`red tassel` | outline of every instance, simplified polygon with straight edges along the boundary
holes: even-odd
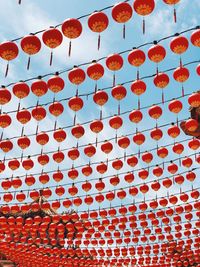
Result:
[[[27,70],[29,70],[30,66],[31,57],[29,55],[27,65]]]
[[[140,110],[140,98],[138,98],[138,110]]]
[[[115,86],[116,80],[115,72],[114,71],[113,78],[113,88]]]
[[[98,40],[98,51],[100,49],[101,37],[99,33]]]
[[[176,10],[174,6],[174,21],[176,24],[177,20]]]
[[[54,132],[56,130],[57,122],[56,120],[54,126]]]
[[[145,19],[143,17],[143,34],[145,34]]]
[[[115,143],[117,143],[117,133],[116,131],[115,139]]]
[[[100,120],[102,120],[102,110],[101,108],[100,115]]]
[[[6,77],[7,77],[9,69],[9,62],[8,62],[6,67],[5,76]]]
[[[50,58],[50,66],[52,66],[53,58],[53,51],[51,51]]]
[[[162,89],[162,103],[164,103],[165,102],[164,97],[164,93]]]
[[[75,112],[73,124],[75,125],[76,121],[76,114]]]
[[[184,95],[184,88],[182,84],[182,95],[184,98],[185,93]]]
[[[97,148],[98,139],[97,134],[96,137],[95,144]]]
[[[96,93],[98,88],[97,87],[97,81],[95,84],[95,93]]]
[[[126,151],[124,151],[124,162],[126,159]]]
[[[118,104],[118,115],[120,115],[120,101]]]
[[[24,130],[24,126],[22,127],[21,136],[23,136]]]
[[[123,39],[127,38],[126,37],[126,27],[124,23],[123,28]]]
[[[182,69],[183,64],[182,66],[182,60],[180,56],[180,66]]]
[[[71,55],[71,44],[72,46],[71,41],[70,39],[69,46],[68,54],[69,58]]]
[[[139,69],[137,69],[137,80],[139,80]]]

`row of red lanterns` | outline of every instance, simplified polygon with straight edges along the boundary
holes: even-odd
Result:
[[[72,18],[67,20],[63,22],[61,28],[62,32],[58,29],[53,27],[47,30],[42,33],[42,40],[45,45],[52,51],[59,46],[60,46],[63,40],[63,35],[69,39],[70,39],[69,48],[69,57],[71,53],[71,40],[78,38],[82,32],[82,25],[80,20]],[[125,23],[129,21],[133,14],[133,9],[134,9],[136,13],[144,17],[150,14],[154,10],[155,6],[154,0],[134,0],[133,8],[130,4],[126,2],[122,2],[117,4],[112,7],[112,18],[118,23],[123,24],[123,36],[125,39]],[[109,22],[108,16],[104,12],[100,11],[96,11],[89,16],[88,21],[88,26],[90,30],[99,34],[98,41],[98,50],[100,47],[100,34],[108,28]],[[22,38],[20,44],[21,48],[29,57],[28,62],[27,69],[29,69],[30,63],[30,57],[36,54],[40,51],[42,45],[40,40],[35,34],[31,34]],[[0,55],[3,60],[9,61],[15,59],[18,55],[19,51],[18,47],[15,42],[9,41],[10,42],[5,42],[0,45]],[[167,0],[163,0],[163,2],[170,5],[174,4],[174,0],[173,3]],[[52,64],[52,60],[53,52],[51,52],[50,65]],[[143,33],[145,30],[144,18],[143,20]],[[6,72],[7,75],[8,68]],[[181,0],[177,1],[177,3]]]

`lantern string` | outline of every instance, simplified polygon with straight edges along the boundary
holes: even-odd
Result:
[[[30,66],[31,57],[29,55],[27,65],[27,70],[29,70]]]
[[[95,94],[95,90],[91,90],[93,91],[86,93],[78,94],[80,98],[81,97],[86,97],[91,96]],[[156,76],[156,73],[152,73],[154,74],[147,75],[140,78],[140,80],[143,80],[152,78]],[[200,63],[200,59],[196,60],[195,60],[185,63],[184,66],[194,65],[192,64]],[[113,88],[113,84],[110,86],[105,87],[101,88],[98,88],[99,90],[104,91],[108,91],[112,89]],[[178,67],[171,67],[171,68],[161,71],[163,73],[167,73],[175,70]],[[129,84],[135,81],[135,80],[132,79],[132,80],[121,81],[120,84],[123,85]],[[71,98],[75,95],[64,98],[57,100],[59,102],[67,101],[71,99]],[[49,102],[41,103],[40,102],[40,106],[47,106],[53,103],[51,102],[53,101],[47,101]],[[5,112],[8,114],[15,113],[19,110],[12,110]],[[35,105],[33,106],[34,105],[26,107],[26,109],[31,109],[35,108]],[[4,87],[8,87],[15,84],[16,83],[12,83],[6,86]],[[30,81],[30,79],[28,80],[24,80],[24,82],[29,81]],[[114,84],[115,80],[113,77],[113,82]],[[188,96],[189,94],[185,95]],[[162,104],[162,103],[163,102],[159,103]],[[141,109],[143,109],[142,106]],[[53,76],[53,73],[52,74]],[[76,95],[77,97],[77,94]]]
[[[195,30],[200,28],[200,26],[194,26],[196,27],[189,28],[178,33],[177,33],[160,38],[162,39],[157,40],[157,43],[159,43],[165,40],[170,39],[178,35],[179,35]],[[147,42],[140,45],[136,47],[133,47],[138,49],[146,46],[154,44],[154,41],[150,41],[152,42]],[[55,71],[61,74],[65,73],[73,69],[73,67],[69,67],[69,68],[58,71]],[[133,50],[131,49],[128,49],[118,52],[119,55],[123,54],[128,53]],[[48,73],[41,75],[41,78],[47,77],[55,74],[55,72],[49,72],[51,73]],[[33,77],[26,79],[22,80],[25,82],[26,82],[38,79],[38,75],[37,77]],[[78,65],[76,66],[79,67],[88,65],[92,63],[90,60],[89,62],[85,62]],[[96,60],[98,62],[106,59],[107,57],[107,55]],[[17,82],[13,82],[8,84],[5,86],[8,87],[13,85]],[[23,38],[22,36],[19,40]],[[14,41],[16,40],[11,40]]]
[[[113,177],[113,175],[107,175],[103,177],[102,176],[100,177],[91,178],[90,180],[91,182],[96,181],[98,181],[101,177],[102,181],[105,180],[106,180],[109,178]],[[69,186],[73,183],[69,182],[71,183],[62,184],[58,184],[45,187],[47,188],[55,188],[59,186]],[[174,173],[173,175],[159,178],[157,180],[158,182],[162,181],[167,178],[174,178]],[[118,172],[118,176],[124,175],[130,172],[131,171],[121,171],[123,172]],[[75,185],[84,183],[86,181],[73,181],[74,186]],[[158,164],[153,164],[155,165],[150,165],[148,166],[149,170],[151,168],[157,167]],[[134,173],[145,169],[143,168],[138,168],[134,170]],[[53,173],[58,170],[56,169],[57,170],[52,170],[44,173],[48,174]],[[90,166],[95,165],[100,163],[98,162],[92,162],[91,161]],[[134,186],[138,186],[144,184],[144,182],[139,182],[141,183],[134,184]],[[68,171],[71,169],[58,169],[62,172]],[[36,176],[43,174],[41,173],[34,173],[30,175]],[[10,179],[13,177],[7,177],[5,178],[1,178],[0,180]],[[195,153],[192,153],[187,156],[189,157],[195,156]],[[26,175],[19,175],[21,176],[16,176],[19,178],[26,177]],[[190,171],[194,171],[198,169],[198,167],[191,169]],[[179,156],[172,161],[179,161],[179,160]],[[169,161],[165,161],[166,164],[171,163],[171,160],[167,160]],[[147,181],[146,184],[150,184],[154,181]],[[73,169],[78,169],[80,166],[75,167],[73,165]],[[189,171],[184,171],[184,172],[178,174],[184,174],[188,172]],[[127,188],[131,188],[133,186],[132,184],[127,187]],[[30,190],[28,189],[23,189],[24,192]],[[180,159],[184,159],[185,157],[186,156],[182,156]],[[128,157],[134,155],[130,154],[132,155],[125,155]],[[10,193],[16,192],[14,191],[10,191]],[[85,165],[83,165],[80,167],[85,167]],[[2,192],[0,192],[0,195],[4,193]],[[118,158],[120,159],[124,158],[122,157]],[[105,162],[100,162],[103,163]],[[38,190],[40,189],[39,187]]]

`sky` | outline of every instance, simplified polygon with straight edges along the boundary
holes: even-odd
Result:
[[[0,60],[0,74],[1,84],[4,85],[48,73],[54,73],[59,70],[70,68],[77,65],[134,47],[147,42],[151,42],[198,25],[200,17],[200,2],[196,0],[191,1],[183,0],[177,6],[177,25],[173,21],[173,8],[164,4],[162,0],[157,0],[155,11],[146,18],[146,34],[142,36],[142,18],[134,13],[132,19],[126,24],[126,39],[122,40],[122,26],[113,21],[110,15],[110,9],[106,11],[110,21],[108,29],[102,33],[100,51],[97,51],[97,35],[89,30],[87,24],[87,18],[81,20],[83,27],[83,32],[80,38],[72,42],[72,58],[67,58],[68,46],[68,41],[65,37],[62,45],[54,51],[53,66],[49,67],[49,49],[42,44],[42,50],[31,59],[30,71],[26,71],[27,57],[21,50],[17,59],[11,62],[8,77],[4,78],[6,62]],[[68,18],[75,18],[85,14],[89,14],[108,5],[114,5],[116,1],[92,1],[87,0],[83,1],[48,0],[38,1],[22,0],[21,6],[17,5],[17,0],[1,0],[0,7],[1,22],[0,27],[0,42],[17,38],[61,23]],[[99,118],[99,108],[94,104],[91,96],[83,97],[84,107],[77,115],[77,123],[82,123]],[[141,107],[150,106],[155,103],[161,103],[161,91],[154,86],[152,78],[144,80],[147,84],[147,91],[141,98]],[[127,53],[123,54],[124,66],[122,70],[116,73],[116,80],[119,84],[136,78],[136,69],[128,64]],[[38,162],[36,157],[31,157],[36,164],[28,173],[21,167],[14,173],[7,168],[5,172],[0,175],[0,179],[11,177],[22,176],[22,181],[27,174],[42,173],[42,169]],[[169,48],[170,40],[166,40],[162,42],[167,51],[167,56],[159,66],[159,70],[162,71],[179,65],[179,57],[171,52]],[[72,168],[72,161],[67,158],[59,166],[52,160],[43,168],[43,172],[50,172],[50,182],[45,187],[56,185],[52,178],[52,172],[61,169],[68,169]],[[184,85],[186,94],[199,90],[199,79],[195,70],[197,63],[189,66],[190,78]],[[191,182],[186,182],[182,187],[175,185],[169,191],[163,188],[156,193],[151,190],[145,197],[148,199],[165,196],[170,193],[175,194],[181,190],[191,190]],[[174,80],[171,72],[169,72],[170,82],[164,93],[167,100],[181,96],[181,85]],[[68,109],[67,100],[63,102],[65,112],[58,118],[57,127],[65,127],[73,124],[74,113]],[[128,93],[126,98],[121,104],[121,113],[137,108],[137,99],[131,92],[129,83],[126,87]],[[61,76],[65,81],[65,89],[55,96],[56,100],[74,96],[77,88],[68,81],[66,72]],[[12,113],[13,124],[3,132],[3,139],[15,136],[20,136],[22,127],[16,119],[16,114]],[[75,184],[78,180],[79,195],[85,195],[81,188],[81,183],[87,179],[81,175],[81,170],[78,166],[88,164],[88,158],[84,156],[83,149],[80,147],[81,157],[74,163],[74,167],[78,169],[80,174]],[[168,102],[161,106],[163,110],[163,115],[158,121],[158,126],[171,123],[176,121],[176,116],[168,111]],[[189,50],[182,56],[183,64],[196,60],[200,60],[199,50],[190,43]],[[123,126],[118,132],[118,136],[135,133],[137,127],[128,120],[128,114],[122,116],[124,121]],[[111,96],[108,89],[109,100],[103,109],[103,117],[114,115],[117,111],[117,103]],[[155,128],[155,121],[148,116],[148,109],[143,109],[144,120],[137,126],[140,131]],[[101,64],[105,67],[105,75],[98,83],[98,89],[112,86],[113,75],[105,66],[104,59]],[[115,137],[115,131],[110,128],[108,120],[104,120],[104,129],[98,137],[99,142]],[[135,171],[125,164],[120,171],[125,173],[129,171],[136,173],[133,185],[143,182],[137,175],[137,170],[149,167],[140,159]],[[45,131],[53,129],[55,120],[46,107],[48,115],[43,122],[39,123],[39,131]],[[139,71],[142,77],[154,74],[156,69],[155,65],[147,59]],[[9,159],[21,156],[22,150],[17,146],[16,137],[13,141],[14,146],[13,150],[5,155],[2,151],[0,155],[1,159]],[[79,142],[79,146],[95,142],[95,136],[89,129],[88,123],[85,127],[86,133]],[[86,94],[94,91],[94,82],[88,78],[79,88],[79,94]],[[151,139],[148,131],[145,131],[146,141],[140,148],[142,152],[156,148],[156,142]],[[32,146],[23,153],[25,158],[29,155],[41,153],[41,147],[36,143],[34,135],[31,139]],[[121,202],[117,198],[112,202],[112,206],[121,205],[128,205],[135,201],[142,201],[144,196],[140,194],[134,199],[128,197]],[[76,141],[71,135],[69,126],[66,141],[60,145],[60,150],[76,146]],[[115,188],[109,185],[109,179],[105,179],[106,186],[103,192],[114,190],[129,186],[123,179],[123,175],[120,175],[120,184]],[[43,149],[43,153],[58,150],[58,145],[50,134],[50,141]],[[1,109],[4,113],[18,108],[18,99],[14,96],[12,101]],[[175,141],[167,135],[167,127],[163,127],[164,135],[158,146],[170,145]],[[123,157],[124,153],[113,141],[113,150],[108,159]],[[31,94],[20,105],[25,108],[36,105],[37,98]],[[25,127],[24,134],[35,134],[37,123],[32,119]],[[179,116],[180,121],[189,117],[187,97],[181,99],[185,105]],[[106,157],[98,146],[96,155],[90,161],[97,162],[106,161]],[[131,144],[125,153],[129,155],[138,153],[138,147],[133,144],[131,134]],[[94,202],[90,207],[83,205],[74,209],[80,211],[98,209],[98,204]],[[94,168],[94,172],[88,180],[92,179],[93,189],[88,193],[96,195],[97,191],[94,187],[94,179],[100,178]],[[38,103],[52,102],[54,95],[49,91]],[[169,146],[169,154],[165,161],[175,160],[178,165],[177,156],[171,152],[171,146]],[[26,191],[43,187],[38,181],[30,189],[23,183],[22,189]],[[181,157],[195,153],[190,150],[185,141],[185,149]],[[157,157],[154,149],[154,159],[151,165],[162,164],[162,160]],[[64,171],[64,180],[59,184],[73,184]],[[109,162],[109,169],[105,176],[117,175]],[[189,138],[181,132],[176,142]],[[110,206],[110,202],[106,201],[99,208],[106,208]],[[147,182],[154,181],[155,177],[149,175]],[[51,200],[60,198],[53,193]],[[62,198],[70,197],[67,192],[67,186],[65,194]],[[1,189],[1,204],[5,204],[2,198],[3,189]],[[165,169],[163,177],[167,177],[169,173]],[[180,167],[179,172],[185,172],[186,168]],[[193,188],[198,187],[198,182],[193,182]],[[147,52],[150,46],[145,46],[143,51]],[[191,31],[184,36],[190,38]],[[62,207],[59,212],[66,211]],[[193,167],[198,167],[194,162]],[[13,87],[8,87],[10,91]],[[30,198],[26,199],[30,203]]]

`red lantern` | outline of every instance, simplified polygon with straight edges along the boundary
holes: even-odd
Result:
[[[200,141],[197,139],[192,139],[194,140],[190,140],[188,143],[189,148],[193,150],[197,150],[200,146]]]
[[[114,129],[115,131],[116,129],[116,135],[115,139],[117,143],[117,130],[122,127],[123,123],[123,122],[122,118],[118,116],[116,116],[112,117],[109,121],[109,123],[110,127]]]
[[[78,19],[71,18],[66,20],[65,20],[62,25],[62,32],[64,36],[70,39],[69,45],[69,49],[68,54],[70,58],[71,52],[71,39],[75,39],[79,37],[81,35],[82,31],[82,25]]]
[[[52,77],[47,81],[47,85],[50,90],[54,93],[58,93],[58,92],[62,91],[65,85],[64,81],[58,74],[57,72],[56,75]]]
[[[58,150],[57,152],[53,154],[53,160],[59,164],[60,163],[64,160],[65,156],[63,152]]]
[[[169,76],[167,74],[163,73],[159,73],[155,76],[154,81],[155,86],[162,89],[162,103],[164,103],[164,94],[163,90],[169,83]]]
[[[146,86],[145,82],[144,82],[141,80],[138,80],[134,81],[131,85],[131,90],[134,94],[138,96],[138,108],[140,111],[140,95],[144,94],[146,90]]]
[[[113,86],[115,86],[116,81],[115,72],[120,70],[123,66],[123,59],[121,55],[117,54],[111,54],[113,55],[109,55],[106,59],[106,65],[108,69],[114,72],[113,77]]]
[[[132,167],[134,168],[138,163],[138,158],[136,156],[132,156],[127,159],[127,164]]]
[[[178,67],[174,72],[173,75],[174,79],[178,82],[183,83],[187,81],[190,75],[189,70],[187,68],[180,66],[182,67]],[[182,84],[182,96],[184,96],[184,89]]]
[[[11,98],[11,94],[9,90],[3,86],[0,88],[0,105],[4,105],[10,102]]]
[[[3,139],[0,143],[0,149],[5,153],[7,153],[13,149],[13,143],[8,139],[4,140]]]
[[[31,34],[22,38],[21,43],[21,45],[20,43],[22,49],[29,57],[28,56],[27,70],[29,70],[30,64],[30,60],[31,56],[36,54],[40,51],[41,47],[41,42],[39,38],[35,35]]]
[[[46,173],[44,173],[40,175],[39,178],[40,183],[44,184],[43,185],[49,182],[50,178],[48,174]]]
[[[188,102],[191,107],[198,108],[200,105],[200,93],[198,92],[196,93],[194,93],[188,97]]]
[[[79,124],[78,124],[72,128],[71,131],[72,135],[76,138],[78,139],[82,137],[85,133],[85,130],[83,126]]]
[[[200,47],[200,29],[197,29],[197,30],[193,32],[190,39],[193,45],[197,47]]]
[[[102,118],[102,107],[108,100],[108,94],[104,91],[97,91],[93,96],[93,101],[98,105],[101,107],[100,116],[100,121]]]
[[[12,122],[11,118],[8,114],[2,113],[4,114],[0,114],[0,127],[3,128],[3,129],[9,127]]]
[[[20,166],[20,162],[16,159],[11,159],[13,160],[9,160],[8,165],[9,168],[14,171],[15,170],[17,170]]]
[[[158,147],[157,154],[160,158],[164,158],[168,156],[168,150],[164,147],[160,147],[159,149]]]
[[[49,140],[49,138],[48,134],[44,133],[46,132],[40,132],[42,133],[39,133],[36,135],[36,139],[37,143],[41,145],[42,146],[47,144]]]
[[[180,134],[180,128],[178,126],[174,125],[172,126],[170,128],[169,127],[167,132],[170,137],[175,138],[179,136]]]
[[[86,75],[84,71],[80,68],[76,66],[74,66],[74,68],[68,72],[68,78],[71,83],[74,84],[78,87],[78,86],[79,85],[84,82],[84,81],[86,77]],[[76,95],[78,95],[78,88],[77,89]]]
[[[108,168],[106,164],[102,162],[103,163],[98,164],[96,167],[97,172],[101,173],[99,174],[104,174],[107,170]]]
[[[190,132],[195,132],[197,129],[199,125],[197,120],[193,119],[190,119],[186,121],[185,124],[185,128]]]
[[[17,98],[22,99],[28,96],[30,92],[30,88],[29,87],[26,83],[23,82],[19,82],[15,84],[14,85],[12,89],[13,93]]]
[[[112,143],[111,143],[107,141],[105,141],[101,146],[101,150],[106,154],[108,154],[113,150],[113,146]]]
[[[68,153],[68,157],[72,160],[74,161],[75,160],[79,158],[80,154],[79,150],[77,148],[73,148],[69,150]]]
[[[50,67],[52,65],[53,57],[53,49],[54,49],[59,46],[62,42],[63,41],[63,37],[61,33],[58,29],[54,28],[51,28],[47,30],[42,34],[42,39],[45,45],[51,49],[50,63]]]
[[[159,64],[163,59],[164,61],[164,59],[166,55],[166,51],[164,47],[158,44],[156,43],[158,42],[154,42],[154,44],[148,51],[148,55],[149,59],[158,65],[158,62]],[[158,66],[157,67],[156,73],[158,74]]]
[[[91,157],[95,155],[96,153],[96,148],[92,145],[90,144],[84,148],[84,152],[86,156]]]
[[[78,192],[77,186],[76,188],[73,184],[68,190],[68,192],[71,196],[75,196]]]
[[[154,0],[134,0],[134,4],[133,5],[134,9],[136,12],[138,14],[142,16],[143,16],[143,35],[145,32],[145,21],[144,17],[152,13],[155,7],[155,3]]]
[[[121,2],[123,3],[118,3],[113,6],[112,11],[112,16],[115,21],[119,23],[123,23],[123,37],[125,40],[125,23],[129,21],[131,19],[133,11],[131,5],[125,2]]]
[[[22,165],[25,170],[29,170],[33,168],[34,164],[34,163],[31,159],[29,155],[28,158],[22,161]]]
[[[153,157],[152,153],[148,152],[146,152],[142,154],[142,160],[146,163],[148,164],[151,163],[152,159],[153,161]]]
[[[21,136],[23,137],[18,138],[17,143],[18,145],[22,150],[28,148],[29,147],[31,142],[30,143],[30,139],[26,136]]]
[[[48,90],[47,83],[44,81],[40,79],[39,79],[35,81],[34,81],[31,86],[31,90],[33,93],[34,94],[38,97],[40,97],[46,94]]]
[[[104,68],[101,64],[96,62],[96,61],[95,59],[92,63],[92,64],[89,65],[87,69],[87,74],[90,78],[91,79],[95,81],[96,81],[95,88],[95,93],[97,90],[97,81],[101,78],[103,77],[104,73]]]
[[[120,115],[120,101],[126,97],[127,92],[125,87],[121,85],[116,85],[118,86],[113,87],[111,93],[114,99],[115,98],[118,102],[119,100],[118,107],[118,115]]]
[[[25,179],[25,183],[29,186],[30,186],[34,185],[36,181],[34,177],[32,176],[27,176]]]
[[[196,68],[196,72],[200,77],[200,63]]]
[[[53,116],[57,117],[61,115],[63,113],[64,109],[63,105],[59,102],[56,102],[56,101],[52,103],[49,107],[49,111]],[[54,129],[56,129],[56,121],[55,124]]]
[[[6,78],[8,73],[9,67],[9,61],[14,60],[18,55],[19,51],[18,47],[14,42],[10,41],[2,43],[0,45],[0,56],[2,59],[7,61],[8,62],[7,65],[5,75]]]
[[[177,18],[176,13],[175,5],[181,1],[179,0],[163,0],[163,2],[169,5],[173,5],[174,7],[174,22],[176,23],[177,22]]]
[[[150,108],[149,108],[148,112],[150,117],[156,120],[159,119],[162,114],[162,110],[161,107],[154,105]]]
[[[95,12],[89,16],[88,21],[88,25],[90,29],[91,30],[99,34],[98,39],[98,51],[100,48],[100,41],[101,41],[100,37],[100,33],[104,31],[108,27],[109,21],[109,20],[106,14],[102,12]]]
[[[74,119],[74,126],[76,122],[76,112],[82,109],[84,104],[83,100],[79,97],[78,96],[74,96],[76,97],[71,98],[68,103],[68,105],[72,111],[73,110],[75,112]]]
[[[76,169],[72,167],[73,168],[69,170],[68,173],[68,177],[73,180],[77,178],[79,174],[79,173]]]
[[[35,120],[39,122],[39,121],[43,120],[46,116],[46,110],[41,106],[37,106],[33,109],[32,110],[32,116]]]
[[[130,64],[138,68],[137,73],[137,80],[139,80],[139,67],[144,63],[146,59],[146,55],[145,54],[142,50],[138,49],[134,49],[129,53],[128,58],[128,60]]]
[[[178,36],[174,38],[170,43],[170,49],[176,54],[180,55],[180,56],[185,52],[186,52],[189,46],[189,43],[186,37],[182,36]],[[180,67],[182,67],[182,61],[180,57]]]
[[[18,111],[16,115],[17,120],[22,124],[24,124],[28,123],[31,119],[31,114],[28,110],[24,109],[23,109],[19,111]]]

